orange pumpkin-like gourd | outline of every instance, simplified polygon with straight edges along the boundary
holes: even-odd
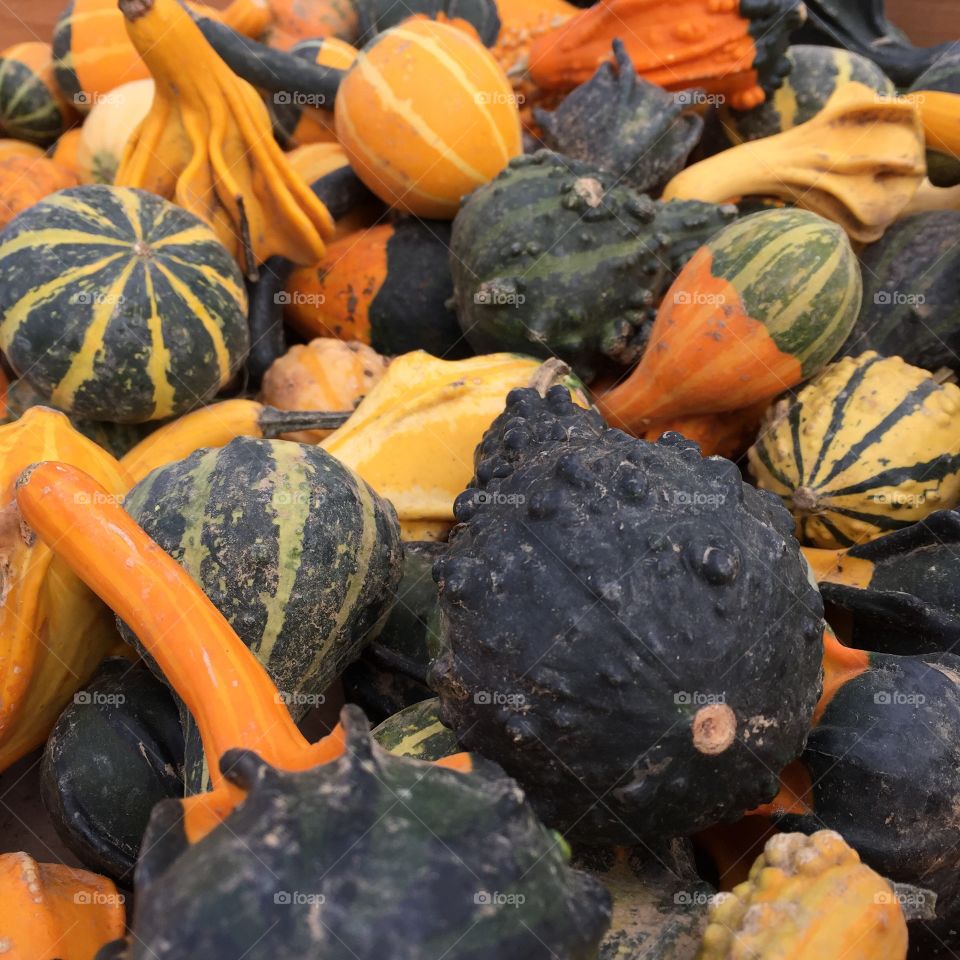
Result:
[[[23,141],[11,138],[0,138],[0,161],[12,156],[19,156],[33,159],[45,155],[43,149],[37,145]]]
[[[515,96],[504,72],[471,29],[416,16],[384,32],[364,48],[340,86],[335,105],[336,133],[360,179],[377,195],[397,209],[419,216],[451,219],[457,212],[461,197],[489,181],[522,151],[521,125]]]
[[[0,160],[0,228],[4,227],[17,215],[50,194],[62,189],[78,185],[79,181],[71,171],[44,156],[30,157],[14,154]]]
[[[322,37],[335,37],[352,43],[359,35],[360,24],[357,6],[350,0],[268,0],[271,22],[267,30],[266,41],[273,48],[286,51],[299,42]]]
[[[328,338],[318,338],[305,345],[294,345],[273,363],[264,376],[261,388],[261,401],[281,410],[306,410],[351,411],[381,379],[390,362],[367,345],[356,341],[344,341]],[[317,443],[332,432],[327,430],[306,430],[282,435],[284,439],[308,443]]]
[[[80,183],[89,183],[82,172],[78,160],[78,156],[82,135],[82,127],[74,127],[64,133],[59,137],[49,153],[50,159],[77,177]]]

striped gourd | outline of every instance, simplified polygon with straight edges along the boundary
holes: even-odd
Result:
[[[60,136],[75,116],[61,95],[54,80],[51,45],[44,42],[32,41],[14,45],[0,53],[0,129],[7,136],[48,146]]]
[[[396,514],[366,483],[319,448],[291,442],[238,438],[221,448],[201,450],[182,460],[153,471],[130,491],[123,506],[139,525],[189,572],[265,666],[293,714],[300,718],[360,650],[392,598],[401,573],[401,552]],[[202,776],[202,758],[195,730],[187,724],[186,780],[195,790]]]
[[[245,359],[248,346],[245,290],[237,265],[207,225],[180,207],[146,191],[90,184],[62,191],[24,211],[0,237],[0,346],[15,370],[58,408],[88,419],[133,422],[166,418],[202,404],[227,383]]]
[[[439,699],[432,698],[408,706],[385,720],[372,730],[372,737],[387,751],[395,755],[426,761],[435,761],[460,751],[454,732],[442,723],[439,716]]]
[[[828,368],[792,400],[784,399],[771,408],[756,444],[749,451],[750,470],[760,487],[778,494],[795,515],[800,539],[817,547],[844,548],[911,525],[932,512],[960,504],[960,432],[957,427],[960,410],[960,388],[950,383],[941,383],[927,371],[909,365],[897,357],[883,358],[870,350],[856,358],[844,358]]]
[[[380,34],[363,49],[339,88],[335,104],[336,133],[360,179],[378,196],[400,210],[424,217],[453,218],[462,196],[493,179],[522,148],[519,112],[509,81],[489,51],[464,29],[424,18],[413,18]]]
[[[267,103],[276,136],[279,142],[287,149],[306,144],[321,142],[336,142],[332,103],[326,103],[319,97],[304,97],[288,91],[270,93]],[[288,52],[311,63],[345,70],[349,68],[357,58],[358,51],[349,44],[334,37],[319,37],[294,44]]]
[[[854,52],[834,47],[810,45],[794,45],[787,50],[786,58],[790,65],[790,71],[781,86],[762,104],[746,112],[729,111],[724,118],[723,128],[733,143],[774,135],[805,122],[821,110],[835,91],[849,81],[859,82],[885,96],[894,96],[897,90],[892,82],[874,62]]]
[[[631,377],[602,398],[602,408],[611,424],[637,430],[660,418],[738,410],[773,397],[818,372],[832,359],[847,337],[859,311],[863,286],[857,259],[842,228],[812,213],[793,208],[758,213],[733,223],[711,238],[689,261],[663,299],[643,358]]]

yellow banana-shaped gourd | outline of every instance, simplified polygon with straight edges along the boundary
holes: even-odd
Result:
[[[170,199],[204,219],[251,276],[257,264],[276,254],[305,265],[319,261],[325,250],[324,241],[332,237],[335,226],[325,206],[293,170],[272,135],[268,112],[256,89],[234,74],[213,50],[186,10],[175,0],[119,0],[130,37],[154,78],[157,87],[150,111],[128,143],[114,183],[144,189]]]

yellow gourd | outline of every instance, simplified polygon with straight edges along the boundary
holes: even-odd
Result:
[[[839,88],[816,117],[777,135],[744,143],[690,166],[672,179],[664,191],[663,198],[722,202],[748,195],[777,197],[839,223],[853,239],[865,243],[875,242],[912,199],[926,173],[923,131],[915,104],[905,99],[883,97],[861,83],[851,82]]]
[[[711,905],[709,922],[696,960],[828,960],[905,960],[908,940],[906,921],[891,883],[861,862],[859,856],[835,831],[823,830],[809,836],[797,833],[776,834],[768,840],[763,853],[754,861],[748,880],[736,886],[732,892],[718,894]]]
[[[148,78],[121,84],[98,100],[84,122],[81,130],[77,158],[78,175],[82,183],[113,183],[128,141],[151,108],[155,89],[154,81]]]

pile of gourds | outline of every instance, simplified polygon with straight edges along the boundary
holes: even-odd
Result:
[[[960,602],[960,271],[960,45],[912,47],[884,16],[882,0],[409,0],[233,0],[223,10],[180,0],[71,0],[50,37],[0,50],[0,774],[39,762],[37,797],[63,844],[64,862],[37,862],[15,842],[0,848],[0,956],[25,959],[422,960],[897,960],[960,956]]]

